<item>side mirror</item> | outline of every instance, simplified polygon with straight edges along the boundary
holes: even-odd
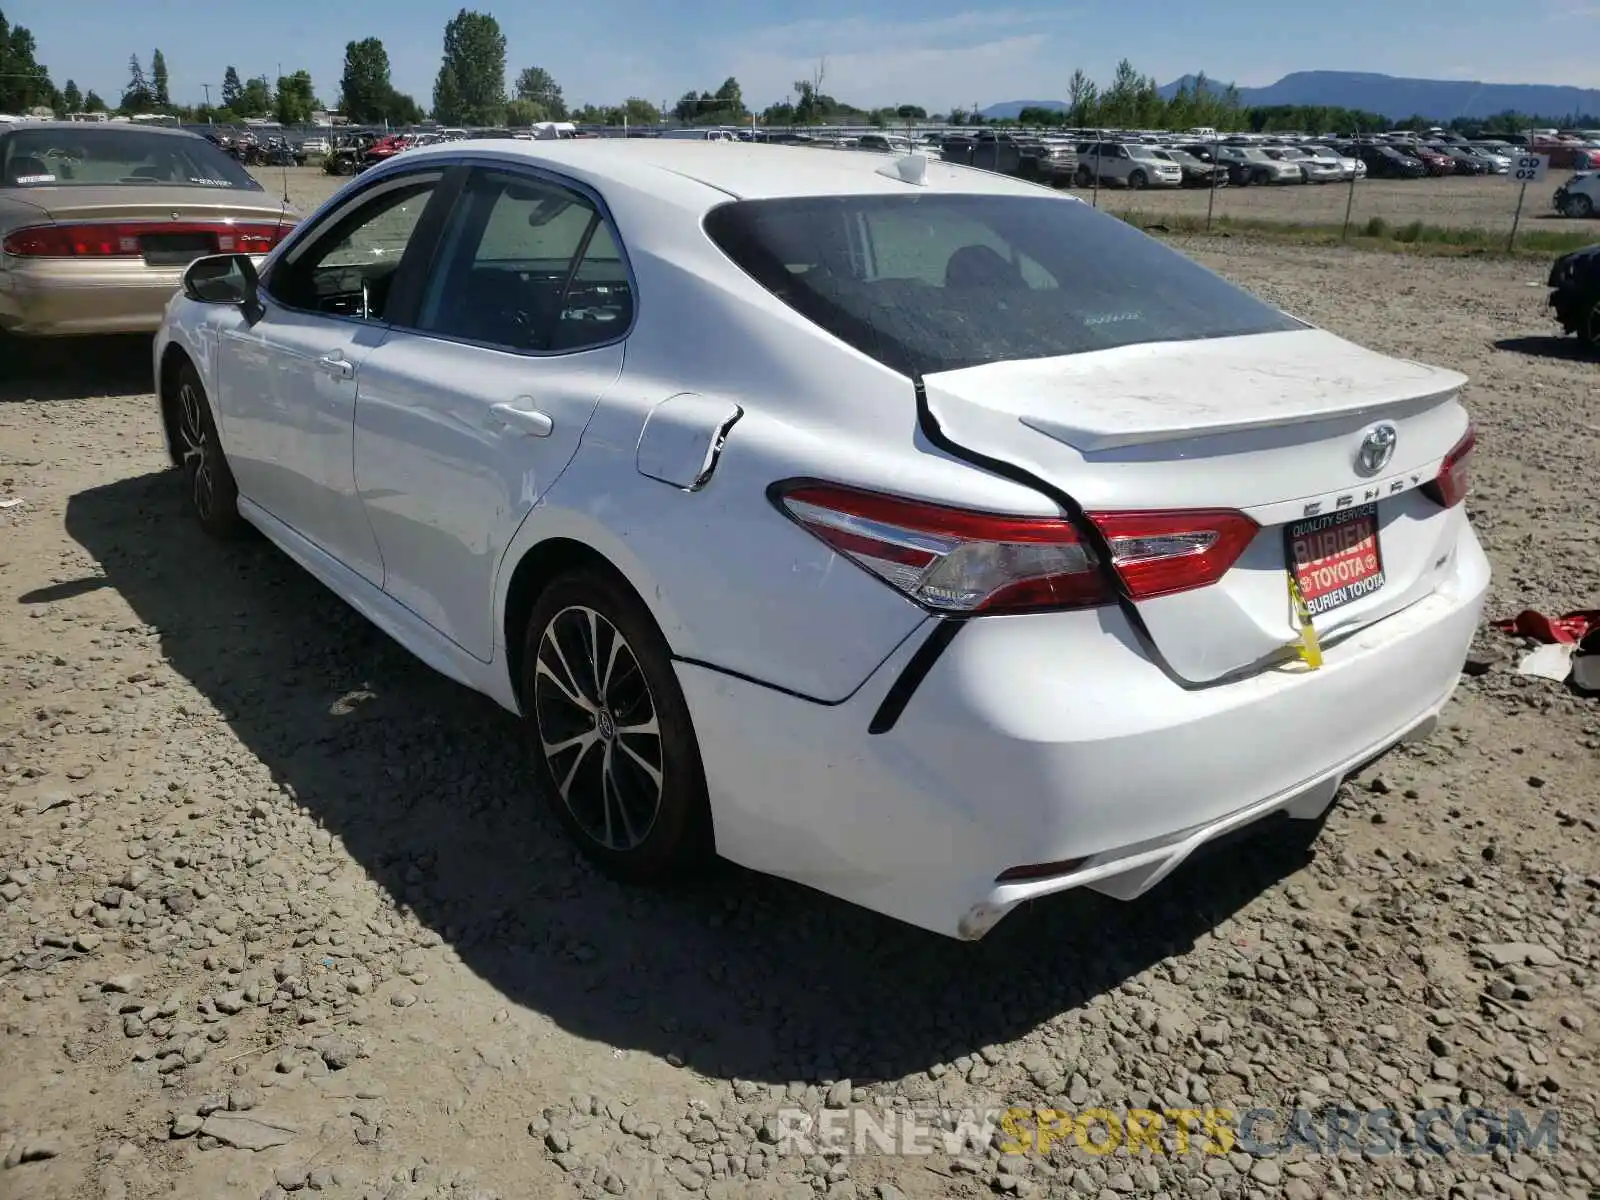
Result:
[[[185,271],[182,282],[183,293],[188,299],[201,303],[233,305],[249,309],[257,304],[258,276],[253,262],[247,254],[221,254],[196,259]]]

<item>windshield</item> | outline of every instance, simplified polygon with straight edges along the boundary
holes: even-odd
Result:
[[[1006,195],[855,196],[738,201],[716,208],[705,219],[706,232],[734,262],[793,309],[864,354],[900,372],[927,374],[1002,361],[1055,357],[1142,343],[1206,339],[1300,329],[1302,324],[1122,221],[1073,199]]]
[[[42,129],[14,129],[0,138],[0,187],[137,185],[142,186],[177,185],[260,191],[263,187],[233,158],[198,136],[181,136],[137,129],[50,128]]]

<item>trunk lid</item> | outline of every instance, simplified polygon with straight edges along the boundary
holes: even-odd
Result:
[[[58,223],[127,220],[188,221],[216,220],[229,218],[271,222],[283,216],[287,224],[294,222],[294,215],[286,211],[281,201],[264,192],[214,187],[192,187],[119,185],[109,186],[37,187],[9,197],[38,209],[46,217]]]
[[[1451,570],[1461,508],[1445,509],[1422,492],[1469,426],[1456,395],[1467,379],[1456,372],[1383,356],[1320,330],[1308,329],[1202,341],[1136,345],[1065,357],[996,363],[929,375],[923,380],[930,410],[947,436],[963,447],[1012,463],[1059,487],[1089,511],[1236,508],[1262,527],[1234,568],[1210,587],[1139,601],[1139,612],[1167,666],[1187,682],[1209,682],[1278,661],[1298,632],[1288,586],[1289,525],[1372,508],[1382,581],[1362,579],[1314,598],[1315,626],[1323,637],[1355,630],[1433,593]],[[1366,435],[1379,426],[1389,426],[1391,458],[1374,471],[1358,458]],[[1329,549],[1328,530],[1301,529],[1301,547]]]

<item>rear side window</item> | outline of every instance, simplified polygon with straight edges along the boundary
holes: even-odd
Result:
[[[618,339],[631,325],[633,306],[628,273],[612,231],[593,203],[577,192],[541,178],[483,169],[475,171],[450,218],[417,322],[418,330],[519,352],[572,352]]]
[[[142,186],[174,185],[260,192],[262,187],[236,160],[202,138],[126,128],[95,128],[82,126],[35,129],[14,129],[0,141],[0,187],[137,185]]]
[[[786,304],[863,353],[907,374],[927,374],[996,362],[1069,355],[1141,343],[1196,340],[1300,329],[1306,326],[1116,218],[1066,198],[992,195],[859,196],[737,201],[711,211],[704,222],[708,234],[731,259]]]

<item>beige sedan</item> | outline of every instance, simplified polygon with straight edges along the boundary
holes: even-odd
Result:
[[[202,137],[177,130],[106,124],[44,122],[14,125],[0,133],[0,333],[32,338],[95,334],[154,332],[186,266],[197,257],[232,251],[264,257],[298,219],[231,157]]]

